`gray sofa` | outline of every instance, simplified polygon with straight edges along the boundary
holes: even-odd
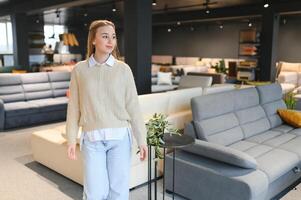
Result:
[[[66,92],[69,87],[70,77],[70,72],[42,72],[40,73],[14,74],[0,74],[0,130],[2,130],[47,122],[65,120],[68,100],[66,96]]]
[[[261,200],[272,199],[281,195],[293,185],[300,182],[301,154],[301,129],[296,129],[284,123],[277,114],[277,108],[287,108],[282,99],[282,92],[279,83],[264,86],[195,97],[191,101],[193,117],[193,121],[185,127],[184,134],[188,134],[196,138],[195,144],[182,150],[176,151],[175,172],[175,192],[180,195],[193,200],[205,199],[210,200]],[[166,160],[166,189],[172,191],[172,155],[167,155]]]

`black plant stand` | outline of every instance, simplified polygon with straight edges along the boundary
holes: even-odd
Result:
[[[195,139],[187,135],[170,135],[169,133],[165,133],[164,136],[163,140],[166,144],[159,146],[164,149],[163,150],[163,200],[165,199],[165,160],[166,148],[171,148],[173,151],[173,177],[172,181],[173,185],[172,190],[173,200],[174,198],[174,194],[175,174],[175,161],[176,149],[182,148],[191,145],[195,142]],[[152,200],[152,185],[151,187],[152,179],[151,165],[152,155],[152,147],[153,146],[149,145],[148,156],[148,200]],[[154,175],[155,175],[154,179],[155,183],[155,195],[154,193],[155,200],[157,200],[157,162],[155,162],[155,171]]]

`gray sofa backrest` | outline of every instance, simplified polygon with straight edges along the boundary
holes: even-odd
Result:
[[[242,129],[244,134],[244,138],[247,138],[258,134],[268,130],[270,129],[270,124],[265,113],[263,108],[262,107],[259,103],[259,96],[257,91],[256,88],[246,88],[248,89],[243,89],[234,91],[235,110],[235,114],[239,120],[239,124]]]
[[[26,100],[31,100],[48,98],[52,98],[53,96],[50,83],[49,84],[49,80],[47,72],[40,72],[38,73],[34,73],[22,74],[21,77],[22,82],[24,90]]]
[[[49,72],[48,74],[51,86],[53,92],[53,96],[56,97],[66,96],[66,91],[68,90],[70,82],[70,72]]]
[[[25,97],[21,83],[21,78],[19,74],[0,74],[0,99],[1,99],[6,103],[12,102],[23,101],[25,100]]]
[[[40,72],[38,73],[14,74],[0,74],[0,99],[7,103],[21,101],[28,101],[38,99],[50,98],[57,97],[66,96],[66,92],[69,87],[70,77],[70,72]]]
[[[242,129],[239,125],[239,121],[237,117],[234,112],[235,106],[234,96],[234,91],[229,91],[231,92],[226,92],[206,95],[195,97],[191,99],[191,103],[193,119],[194,124],[196,132],[196,136],[200,139],[207,141],[224,145],[229,145],[238,141],[242,140],[244,136]]]
[[[194,126],[195,126],[196,134],[198,138],[204,140],[215,143],[221,144],[226,146],[241,140],[258,134],[268,130],[271,128],[269,121],[264,110],[260,104],[259,96],[256,88],[249,88],[233,91],[220,93],[201,96],[192,98],[191,102]]]
[[[282,89],[280,85],[281,84],[269,84],[271,85],[258,86],[257,89],[258,92],[260,97],[260,103],[265,111],[266,114],[269,120],[271,127],[274,128],[282,124],[283,122],[277,113],[277,109],[280,108],[287,108],[282,98]]]

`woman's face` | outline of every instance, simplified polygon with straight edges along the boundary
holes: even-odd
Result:
[[[110,54],[114,50],[116,43],[116,35],[115,31],[113,27],[109,25],[105,26],[104,26],[97,28],[95,39],[93,42],[93,43],[95,46],[96,53],[97,52],[104,54]]]

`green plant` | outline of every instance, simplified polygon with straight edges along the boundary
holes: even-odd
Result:
[[[180,135],[179,129],[168,127],[171,125],[166,118],[167,117],[163,114],[159,113],[160,114],[155,113],[152,117],[147,123],[146,125],[147,129],[147,144],[153,146],[155,149],[155,157],[161,159],[163,159],[163,155],[161,151],[160,150],[161,145],[165,144],[164,139],[164,134],[166,133]]]
[[[287,93],[284,97],[284,101],[287,106],[288,109],[295,109],[297,101],[296,100],[294,97],[295,94],[292,92]]]
[[[228,69],[225,67],[225,62],[223,58],[222,60],[218,61],[220,62],[215,65],[211,66],[211,68],[214,68],[217,73],[222,73],[227,74]]]

